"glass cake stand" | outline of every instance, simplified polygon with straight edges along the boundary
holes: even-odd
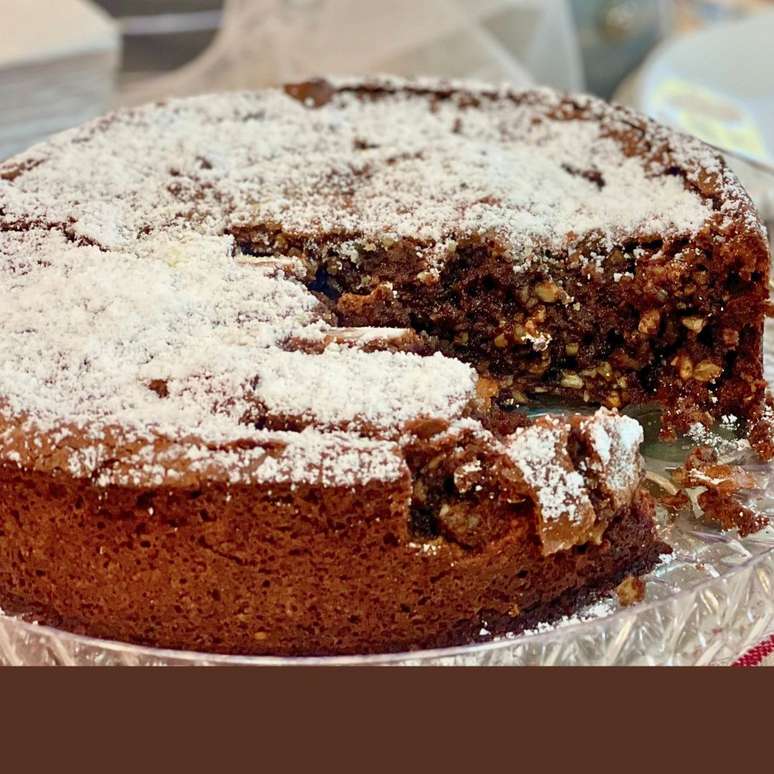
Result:
[[[0,614],[0,663],[11,665],[284,665],[296,664],[421,665],[703,665],[732,663],[774,629],[774,526],[746,538],[705,525],[697,517],[685,514],[674,520],[659,512],[659,529],[665,541],[673,547],[675,553],[647,576],[645,596],[642,602],[623,608],[613,598],[601,601],[571,618],[523,634],[485,643],[452,648],[382,655],[306,658],[244,657],[158,649],[80,636]],[[652,415],[646,412],[639,415],[646,429],[646,442],[643,448],[649,472],[659,474],[683,457],[689,444],[666,445],[653,440]],[[774,466],[757,465],[755,472],[765,483],[755,503],[759,510],[774,516]]]

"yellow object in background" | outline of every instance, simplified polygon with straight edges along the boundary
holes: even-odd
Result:
[[[767,9],[774,6],[774,0],[670,0],[673,7],[673,24],[676,32],[687,32],[711,24],[735,18],[745,14]]]
[[[742,104],[731,100],[727,95],[718,93],[692,82],[676,78],[670,78],[661,82],[651,94],[651,103],[655,118],[695,135],[708,143],[740,152],[752,157],[765,158],[767,154],[765,141],[753,114]]]

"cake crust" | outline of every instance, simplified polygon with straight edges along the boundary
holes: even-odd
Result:
[[[323,489],[310,484],[237,485],[211,480],[174,487],[95,486],[90,480],[5,468],[0,475],[0,510],[4,532],[0,541],[0,603],[5,610],[86,635],[157,646],[239,654],[318,655],[398,651],[484,641],[574,612],[577,606],[613,590],[624,577],[649,571],[669,548],[656,538],[650,497],[635,490],[640,474],[632,460],[620,460],[636,476],[616,499],[607,497],[595,478],[607,481],[600,468],[583,476],[582,497],[589,504],[597,536],[576,545],[573,522],[548,529],[549,543],[541,538],[535,491],[546,497],[551,485],[543,481],[537,490],[502,473],[498,481],[512,489],[511,496],[477,503],[471,511],[491,523],[474,527],[444,513],[442,526],[431,535],[416,529],[411,508],[412,478],[407,472],[397,480]],[[452,459],[460,479],[470,468]],[[564,502],[564,517],[574,513],[576,502]],[[456,493],[453,508],[469,502]],[[435,450],[447,445],[436,438]],[[420,473],[413,482],[429,480]],[[563,502],[554,489],[554,503]]]

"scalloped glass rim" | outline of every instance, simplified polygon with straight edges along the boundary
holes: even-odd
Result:
[[[647,576],[645,601],[626,608],[610,601],[608,614],[586,619],[578,617],[536,631],[479,644],[403,653],[326,657],[237,656],[154,648],[82,636],[0,614],[0,663],[50,665],[440,665],[698,665],[731,663],[774,630],[774,526],[747,538],[714,530],[686,514],[672,523],[662,515],[659,528],[676,553]],[[652,411],[643,409],[638,413],[646,428],[645,450],[649,470],[660,472],[674,461],[680,447],[653,442]],[[761,507],[774,516],[774,467],[758,465],[756,471],[768,476]]]

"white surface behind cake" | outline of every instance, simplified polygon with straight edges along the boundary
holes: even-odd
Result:
[[[2,0],[0,11],[0,113],[0,159],[7,157],[54,132],[77,125],[105,111],[110,105],[120,48],[120,37],[116,26],[109,16],[86,0]]]

